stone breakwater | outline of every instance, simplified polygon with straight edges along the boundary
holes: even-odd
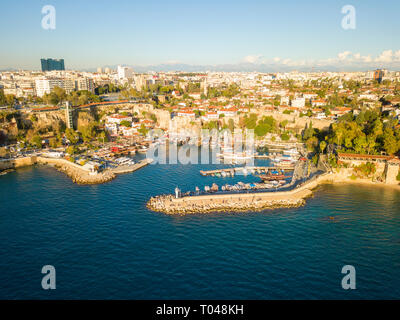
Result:
[[[98,184],[105,183],[114,179],[117,176],[109,170],[99,173],[95,175],[91,175],[85,171],[81,170],[65,165],[55,165],[55,168],[59,171],[64,173],[71,178],[72,181],[77,184]]]
[[[113,180],[116,176],[112,171],[108,170],[95,174],[90,174],[90,172],[80,168],[81,167],[64,159],[56,159],[41,157],[37,157],[37,163],[47,165],[52,165],[59,171],[64,173],[71,178],[74,183],[81,184],[99,184],[107,182]]]
[[[221,194],[213,194],[207,195],[186,197],[177,199],[170,195],[164,195],[153,197],[147,202],[147,207],[151,210],[168,214],[183,214],[228,211],[230,212],[235,211],[243,212],[250,211],[260,211],[266,209],[271,209],[285,207],[297,207],[305,204],[305,199],[313,195],[312,190],[325,183],[332,183],[336,184],[349,183],[367,184],[376,186],[389,187],[394,187],[400,190],[399,185],[372,182],[371,179],[366,179],[354,181],[349,177],[350,172],[344,169],[335,172],[325,173],[304,183],[304,184],[290,191],[257,193]]]
[[[170,195],[164,195],[150,198],[146,206],[151,210],[168,214],[181,214],[202,213],[227,211],[232,212],[261,211],[261,210],[288,207],[298,207],[305,204],[305,199],[313,194],[309,189],[298,189],[298,190],[283,192],[270,192],[251,194],[221,194],[198,196],[186,197],[177,199]]]

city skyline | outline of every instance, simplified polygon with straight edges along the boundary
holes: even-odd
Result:
[[[13,3],[7,0],[3,5],[0,24],[9,31],[3,36],[6,43],[13,41],[13,46],[6,47],[0,54],[0,69],[21,69],[40,70],[38,61],[42,57],[57,57],[65,59],[67,69],[86,70],[109,66],[130,65],[141,71],[161,69],[191,71],[195,70],[242,71],[253,71],[268,72],[296,70],[303,71],[319,70],[324,71],[355,71],[379,68],[385,68],[395,70],[400,68],[400,52],[398,44],[399,37],[396,33],[400,25],[395,17],[400,5],[390,0],[376,5],[371,1],[355,1],[351,4],[356,8],[356,29],[344,30],[340,24],[344,16],[342,9],[347,3],[343,1],[332,3],[317,3],[304,0],[301,6],[295,6],[291,0],[275,3],[268,1],[253,1],[244,3],[221,1],[214,3],[207,1],[197,4],[189,4],[179,1],[167,4],[155,1],[149,3],[121,1],[112,6],[105,2],[66,2],[54,1],[50,4],[56,8],[56,30],[45,30],[41,28],[42,7],[49,4],[43,1]]]

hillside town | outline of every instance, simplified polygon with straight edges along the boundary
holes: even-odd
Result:
[[[193,73],[181,72],[163,72],[135,73],[131,67],[118,66],[116,70],[109,68],[98,68],[97,72],[65,71],[63,59],[62,66],[49,71],[9,71],[0,73],[0,156],[4,159],[17,158],[31,153],[44,152],[49,156],[63,158],[83,166],[90,166],[89,170],[98,172],[108,167],[118,167],[117,158],[148,151],[149,146],[161,139],[186,143],[199,136],[202,129],[217,130],[254,130],[257,148],[269,143],[303,144],[308,156],[316,164],[320,154],[328,153],[328,162],[332,165],[337,165],[338,159],[335,151],[374,155],[396,155],[400,148],[400,72],[377,70],[366,72],[297,72],[266,74],[262,73],[210,72]],[[122,163],[134,165],[132,160],[124,158]],[[162,133],[154,137],[149,134],[155,130]],[[49,59],[50,63],[57,64],[58,60]],[[192,143],[200,145],[203,141],[196,141]]]

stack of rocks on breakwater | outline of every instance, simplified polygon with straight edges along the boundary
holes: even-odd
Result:
[[[237,211],[241,212],[252,211],[259,211],[270,208],[293,207],[297,207],[305,204],[305,198],[312,194],[311,190],[305,189],[289,192],[275,192],[251,194],[225,194],[187,197],[177,199],[170,195],[164,195],[151,198],[147,204],[148,208],[154,211],[162,212],[168,214],[181,214],[200,213],[224,211]]]
[[[85,171],[65,165],[56,165],[57,170],[66,174],[71,178],[74,183],[81,184],[99,184],[107,182],[112,180],[115,178],[115,174],[108,170],[92,175]]]

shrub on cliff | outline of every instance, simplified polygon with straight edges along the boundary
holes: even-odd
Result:
[[[31,141],[31,144],[35,146],[37,148],[42,148],[42,140],[40,136],[39,135],[35,135],[35,137],[34,135]]]
[[[373,176],[376,172],[376,166],[374,163],[368,162],[358,166],[353,169],[355,174],[360,177],[369,177]]]

